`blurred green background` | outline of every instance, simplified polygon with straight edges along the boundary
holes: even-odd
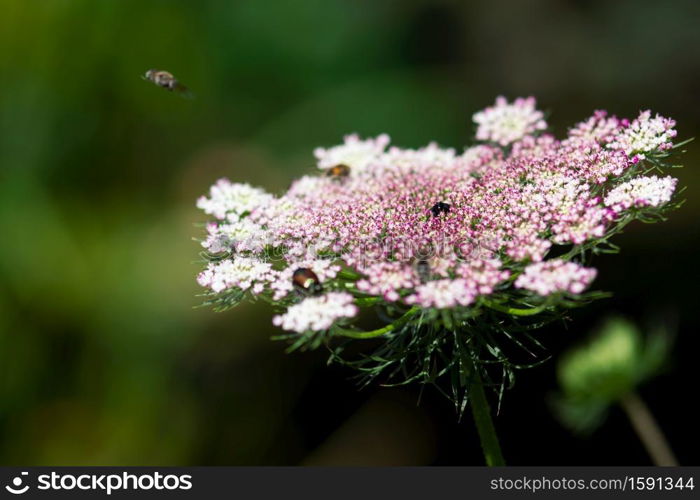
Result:
[[[700,4],[696,1],[496,1],[482,2],[410,0],[199,0],[1,0],[0,27],[0,462],[4,464],[481,464],[480,451],[469,421],[459,424],[449,403],[430,391],[418,407],[418,388],[357,390],[344,369],[325,367],[325,352],[284,355],[284,344],[271,342],[270,310],[249,304],[222,315],[197,308],[195,223],[203,220],[193,203],[221,175],[280,191],[296,176],[313,169],[312,148],[339,142],[345,133],[389,133],[396,144],[415,148],[432,140],[457,148],[469,141],[471,113],[491,103],[496,95],[535,95],[558,134],[599,107],[629,117],[646,107],[677,119],[680,139],[699,135],[698,94],[700,90]],[[623,254],[599,259],[598,288],[615,291],[615,297],[579,312],[567,331],[556,326],[541,334],[554,356],[577,341],[608,311],[619,311],[640,322],[651,317],[673,318],[679,329],[676,363],[644,392],[683,464],[698,463],[696,419],[685,408],[688,395],[696,391],[697,307],[698,180],[698,146],[692,143],[678,176],[687,187],[687,204],[664,225],[633,225],[619,240]],[[520,374],[497,419],[507,461],[518,464],[647,464],[648,458],[621,415],[613,415],[605,428],[585,441],[570,436],[551,417],[544,400],[555,385],[554,363]],[[142,80],[139,75],[152,67],[170,70],[195,92],[196,99],[185,100]]]

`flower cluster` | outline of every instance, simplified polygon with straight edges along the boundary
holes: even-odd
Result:
[[[610,191],[606,196],[604,201],[607,206],[618,212],[626,210],[632,207],[659,207],[667,203],[671,200],[678,180],[670,176],[660,178],[657,176],[642,176],[630,180],[621,184]]]
[[[499,96],[496,100],[495,105],[473,115],[473,120],[478,126],[476,133],[476,139],[484,141],[492,141],[502,146],[506,146],[528,135],[547,128],[543,113],[535,108],[536,102],[533,97],[519,98],[512,103],[508,103],[505,97]]]
[[[299,303],[290,307],[285,314],[275,316],[272,320],[274,324],[286,330],[302,333],[309,330],[316,331],[328,329],[336,321],[341,318],[353,317],[357,314],[358,308],[353,302],[354,298],[351,294],[342,292],[331,292],[320,296],[310,297]]]
[[[375,139],[361,140],[357,134],[352,134],[345,137],[345,143],[341,145],[326,149],[320,147],[315,149],[314,154],[318,161],[318,168],[323,169],[329,169],[339,166],[345,166],[354,170],[358,171],[363,169],[381,155],[391,140],[388,135],[382,134]]]
[[[559,292],[568,292],[574,294],[579,294],[585,290],[593,280],[598,272],[594,269],[584,267],[574,262],[569,262],[558,259],[551,260],[535,263],[526,267],[524,271],[516,280],[514,284],[516,288],[524,288],[543,296]]]
[[[407,297],[406,302],[410,304],[417,304],[427,308],[432,307],[440,309],[449,308],[459,306],[467,306],[473,302],[476,296],[474,288],[469,286],[468,282],[463,279],[459,278],[457,279],[443,279],[430,281],[417,287],[414,294]]]
[[[199,284],[217,293],[230,288],[236,288],[244,291],[251,290],[253,294],[260,294],[264,289],[266,284],[270,282],[273,275],[272,270],[272,265],[255,258],[241,256],[234,259],[229,259],[214,263],[210,263],[207,268],[198,277]]]
[[[609,143],[609,147],[620,149],[628,155],[636,155],[636,158],[644,159],[647,153],[666,150],[672,147],[672,140],[676,137],[677,133],[674,128],[676,123],[673,119],[665,118],[657,114],[653,119],[651,116],[651,111],[648,110],[643,112],[623,131]]]
[[[237,221],[249,213],[259,205],[270,201],[273,197],[262,189],[251,186],[245,183],[232,183],[227,179],[221,179],[211,187],[209,197],[202,196],[197,201],[197,207],[201,209],[207,214],[212,215],[218,219],[226,219],[233,222]]]
[[[279,197],[258,188],[221,179],[196,204],[213,218],[202,244],[208,265],[197,279],[217,301],[233,306],[233,297],[260,296],[287,310],[274,318],[275,325],[297,333],[341,331],[366,304],[389,312],[405,310],[457,314],[477,314],[480,309],[516,312],[518,306],[543,304],[556,309],[557,299],[571,303],[582,298],[597,272],[574,261],[645,210],[671,209],[676,180],[671,177],[648,176],[649,161],[668,154],[676,133],[673,121],[644,111],[634,120],[620,119],[601,110],[571,128],[563,140],[546,132],[546,123],[533,98],[520,98],[510,103],[500,96],[494,105],[474,115],[478,143],[460,152],[432,143],[418,150],[391,146],[388,135],[363,140],[357,135],[348,135],[340,146],[315,149],[318,171],[299,178]]]

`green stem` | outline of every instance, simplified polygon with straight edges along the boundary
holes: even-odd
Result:
[[[677,466],[678,462],[656,420],[646,404],[634,391],[624,396],[620,399],[620,404],[626,413],[632,425],[653,461],[656,466]]]
[[[333,334],[356,339],[366,339],[378,337],[390,332],[402,326],[416,313],[421,310],[419,307],[413,307],[395,321],[381,328],[370,331],[362,331],[346,329],[341,327],[335,327],[332,331]]]
[[[491,309],[511,315],[518,316],[530,316],[538,314],[545,310],[547,306],[546,304],[537,307],[525,309],[509,307],[488,301],[485,301],[484,304]]]
[[[376,304],[382,301],[383,299],[379,297],[360,297],[354,299],[355,304],[361,307],[363,306],[372,305]]]
[[[490,412],[490,408],[485,393],[483,384],[477,368],[472,362],[472,371],[468,388],[468,393],[472,413],[480,439],[483,452],[487,466],[504,466],[505,463]]]
[[[337,275],[338,278],[342,279],[346,279],[350,280],[355,281],[359,280],[362,276],[349,270],[344,269],[340,271],[339,271]]]

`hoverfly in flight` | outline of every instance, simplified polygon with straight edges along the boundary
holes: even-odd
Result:
[[[175,92],[186,98],[192,98],[193,96],[189,89],[178,81],[170,72],[162,70],[153,69],[149,69],[143,76],[144,79],[150,81],[156,85],[165,89],[171,92]]]

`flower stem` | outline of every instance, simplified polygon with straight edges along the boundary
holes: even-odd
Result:
[[[476,366],[472,363],[472,371],[468,388],[468,394],[470,398],[470,404],[472,413],[480,439],[483,452],[487,466],[504,466],[505,462],[501,451],[500,446],[493,422],[490,413],[490,408],[485,393],[483,383]]]
[[[673,453],[664,435],[650,410],[641,398],[636,393],[632,392],[624,396],[620,400],[620,404],[626,413],[632,425],[653,461],[656,466],[677,466],[678,462]]]
[[[382,301],[382,298],[378,297],[360,297],[354,299],[355,304],[361,307],[363,306],[372,305],[376,304]]]
[[[394,330],[404,325],[415,314],[420,311],[419,307],[414,306],[393,322],[381,328],[375,330],[367,331],[352,330],[336,326],[331,330],[333,334],[356,339],[366,339],[378,337]]]
[[[545,310],[547,306],[546,304],[537,307],[525,309],[520,308],[516,308],[504,306],[490,301],[485,301],[484,304],[491,309],[511,315],[518,316],[530,316],[538,314]]]
[[[337,275],[338,278],[342,279],[346,279],[354,281],[356,281],[362,277],[358,274],[352,271],[347,269],[342,269],[344,270],[339,271]]]

